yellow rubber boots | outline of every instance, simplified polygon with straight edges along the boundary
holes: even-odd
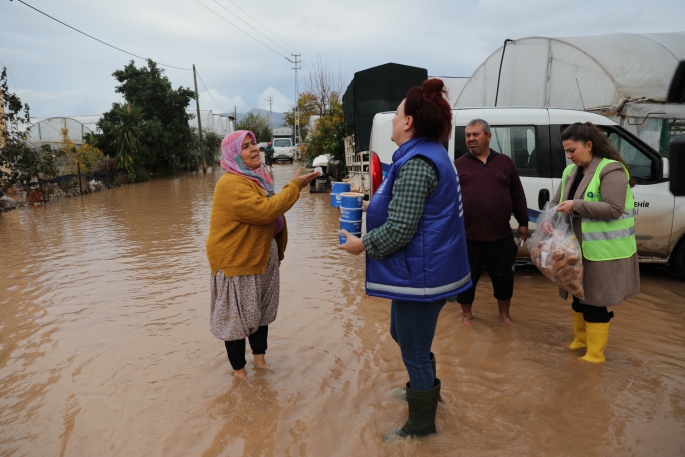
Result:
[[[586,322],[587,348],[587,354],[580,359],[590,362],[600,363],[605,361],[604,353],[608,340],[608,335],[610,323],[596,323]]]
[[[572,310],[573,316],[573,332],[574,338],[572,342],[567,346],[571,349],[575,349],[587,347],[586,324],[582,313]]]

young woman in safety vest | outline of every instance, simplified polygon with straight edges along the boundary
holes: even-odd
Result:
[[[562,132],[563,146],[569,160],[574,162],[564,170],[561,183],[550,206],[559,204],[558,211],[572,215],[574,233],[582,246],[584,272],[583,283],[585,297],[581,300],[574,296],[572,306],[574,340],[569,344],[570,349],[587,348],[586,354],[581,359],[591,362],[605,362],[604,352],[607,344],[610,321],[615,313],[607,311],[607,307],[619,304],[625,299],[640,292],[640,283],[634,223],[634,201],[631,189],[635,182],[625,162],[604,134],[592,124],[588,122],[572,124]],[[560,288],[560,296],[566,300],[569,293]]]

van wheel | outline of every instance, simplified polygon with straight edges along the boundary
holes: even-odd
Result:
[[[293,164],[293,159],[291,159],[293,158],[289,159],[289,163],[292,164]]]
[[[685,238],[683,238],[678,245],[670,257],[669,262],[674,272],[679,279],[685,281]]]

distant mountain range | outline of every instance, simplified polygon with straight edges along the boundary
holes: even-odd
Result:
[[[271,114],[271,127],[273,128],[282,126],[284,117],[283,113],[272,111]],[[254,108],[245,113],[237,112],[237,120],[239,121],[243,119],[247,114],[251,113],[256,114],[260,114],[268,118],[269,116],[269,111],[257,108]],[[223,113],[229,115],[233,115],[232,111],[231,113]]]

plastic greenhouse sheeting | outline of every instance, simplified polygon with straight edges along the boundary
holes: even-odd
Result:
[[[34,118],[28,138],[29,142],[38,147],[44,144],[57,145],[63,141],[62,129],[67,129],[68,136],[73,143],[80,145],[84,143],[86,134],[94,132],[90,128],[81,122],[71,117],[54,117],[50,118]]]
[[[459,96],[469,79],[469,77],[456,77],[434,76],[428,76],[428,79],[435,78],[441,79],[445,85],[448,92],[448,100],[450,103],[450,105],[454,105]]]
[[[594,111],[612,119],[660,152],[667,151],[669,139],[682,132],[685,119],[685,105],[665,103],[669,85],[679,61],[685,59],[685,32],[637,34],[624,33],[593,36],[564,38],[532,37],[515,40],[491,54],[476,70],[464,87],[454,106],[459,107],[525,106],[534,107],[550,107]]]
[[[664,100],[669,84],[679,60],[685,60],[685,32],[657,34],[634,34],[624,33],[595,36],[566,38],[533,37],[516,40],[507,44],[502,64],[497,106],[532,106],[580,109],[599,109],[618,105],[620,101],[627,99],[643,99]],[[454,107],[471,107],[494,106],[503,47],[500,47],[481,64],[468,81]]]
[[[215,114],[210,110],[200,110],[200,113],[203,132],[211,131],[223,137],[229,134],[235,130],[235,121],[233,117],[223,114]],[[197,110],[188,110],[187,112],[194,115],[193,119],[188,120],[191,128],[198,129]]]

